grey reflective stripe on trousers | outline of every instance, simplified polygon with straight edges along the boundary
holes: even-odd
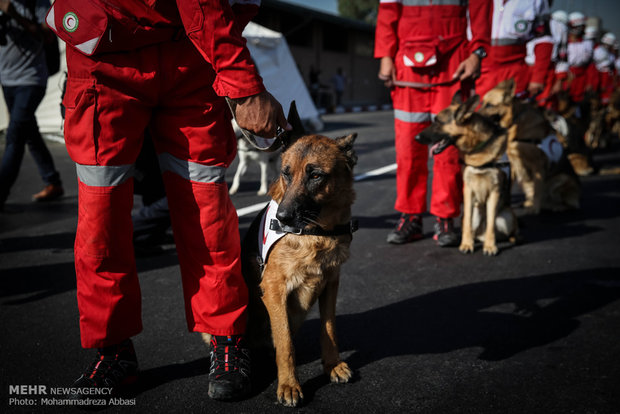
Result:
[[[97,187],[102,187],[117,186],[125,182],[128,178],[133,177],[134,165],[108,166],[86,165],[76,164],[76,169],[77,175],[80,181],[88,186]]]
[[[212,166],[205,165],[177,158],[167,153],[163,153],[159,155],[159,161],[162,172],[165,171],[169,171],[177,174],[183,178],[191,181],[205,183],[217,183],[224,182],[226,170],[224,167]]]
[[[427,112],[409,112],[401,110],[395,109],[394,112],[395,119],[405,122],[414,123],[420,123],[431,122],[431,114]]]
[[[520,45],[525,44],[525,41],[521,39],[502,38],[498,39],[497,38],[495,39],[491,39],[491,45],[494,46],[507,46]]]
[[[406,6],[424,6],[449,5],[464,6],[468,4],[468,0],[433,0],[431,5],[430,0],[402,0],[402,4]]]

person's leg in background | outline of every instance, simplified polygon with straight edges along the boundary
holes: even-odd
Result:
[[[52,157],[39,131],[35,115],[36,110],[45,95],[45,87],[33,85],[29,86],[2,87],[10,115],[10,119],[6,134],[6,146],[0,169],[0,208],[4,205],[11,188],[17,179],[24,155],[26,143],[28,144],[31,154],[36,163],[41,177],[46,185],[43,191],[34,195],[34,201],[48,201],[60,197],[64,192],[61,184],[59,175],[55,168]]]
[[[396,177],[397,196],[394,208],[401,213],[397,226],[387,237],[388,242],[394,244],[400,244],[418,240],[423,237],[422,220],[421,216],[427,209],[428,147],[415,141],[415,136],[429,125],[430,117],[429,113],[409,111],[402,109],[395,109],[395,143],[397,170]],[[395,94],[412,93],[406,88],[396,88],[401,91],[394,91]]]

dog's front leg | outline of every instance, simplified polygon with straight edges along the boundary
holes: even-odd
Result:
[[[260,179],[260,188],[258,192],[257,191],[257,195],[263,195],[267,194],[269,181],[269,164],[268,166],[269,161],[267,160],[260,160],[259,163],[261,176]]]
[[[500,197],[500,193],[497,189],[489,193],[486,205],[486,224],[485,239],[483,245],[483,254],[491,256],[497,255],[498,249],[496,245],[495,222],[496,217],[498,213],[498,205]]]
[[[278,380],[277,397],[279,402],[286,406],[295,407],[303,398],[303,394],[295,372],[295,360],[294,349],[287,310],[287,299],[286,284],[277,282],[281,280],[278,276],[272,278],[268,271],[271,268],[266,268],[261,285],[263,289],[263,301],[268,312],[270,321],[273,341],[276,352],[276,360],[278,375]],[[268,282],[274,280],[271,284]]]
[[[337,272],[327,283],[325,288],[319,297],[319,307],[321,323],[321,341],[322,359],[324,371],[330,378],[330,381],[336,383],[345,383],[349,381],[352,376],[352,372],[347,363],[340,360],[336,334],[335,321],[336,301],[339,282],[339,276]]]
[[[247,167],[247,163],[244,157],[239,156],[239,164],[235,173],[229,192],[230,195],[236,194],[240,185],[240,180],[242,176],[246,173]]]
[[[474,239],[472,227],[473,203],[473,194],[469,185],[465,182],[464,186],[463,209],[462,232],[462,239],[458,250],[464,253],[473,253],[474,249]]]

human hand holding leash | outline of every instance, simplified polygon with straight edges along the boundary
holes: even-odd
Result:
[[[478,77],[480,73],[480,59],[477,55],[472,53],[470,56],[460,63],[457,69],[453,75],[453,79],[458,79],[462,81],[469,79],[474,79]]]
[[[261,137],[275,137],[279,127],[289,132],[293,128],[287,121],[280,103],[268,92],[265,91],[255,95],[243,98],[233,99],[235,106],[234,112],[236,121],[240,127],[249,131]]]

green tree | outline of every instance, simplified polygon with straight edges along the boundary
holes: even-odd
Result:
[[[378,4],[378,0],[338,0],[338,9],[340,14],[345,17],[364,21],[368,23],[375,24],[377,15]]]

